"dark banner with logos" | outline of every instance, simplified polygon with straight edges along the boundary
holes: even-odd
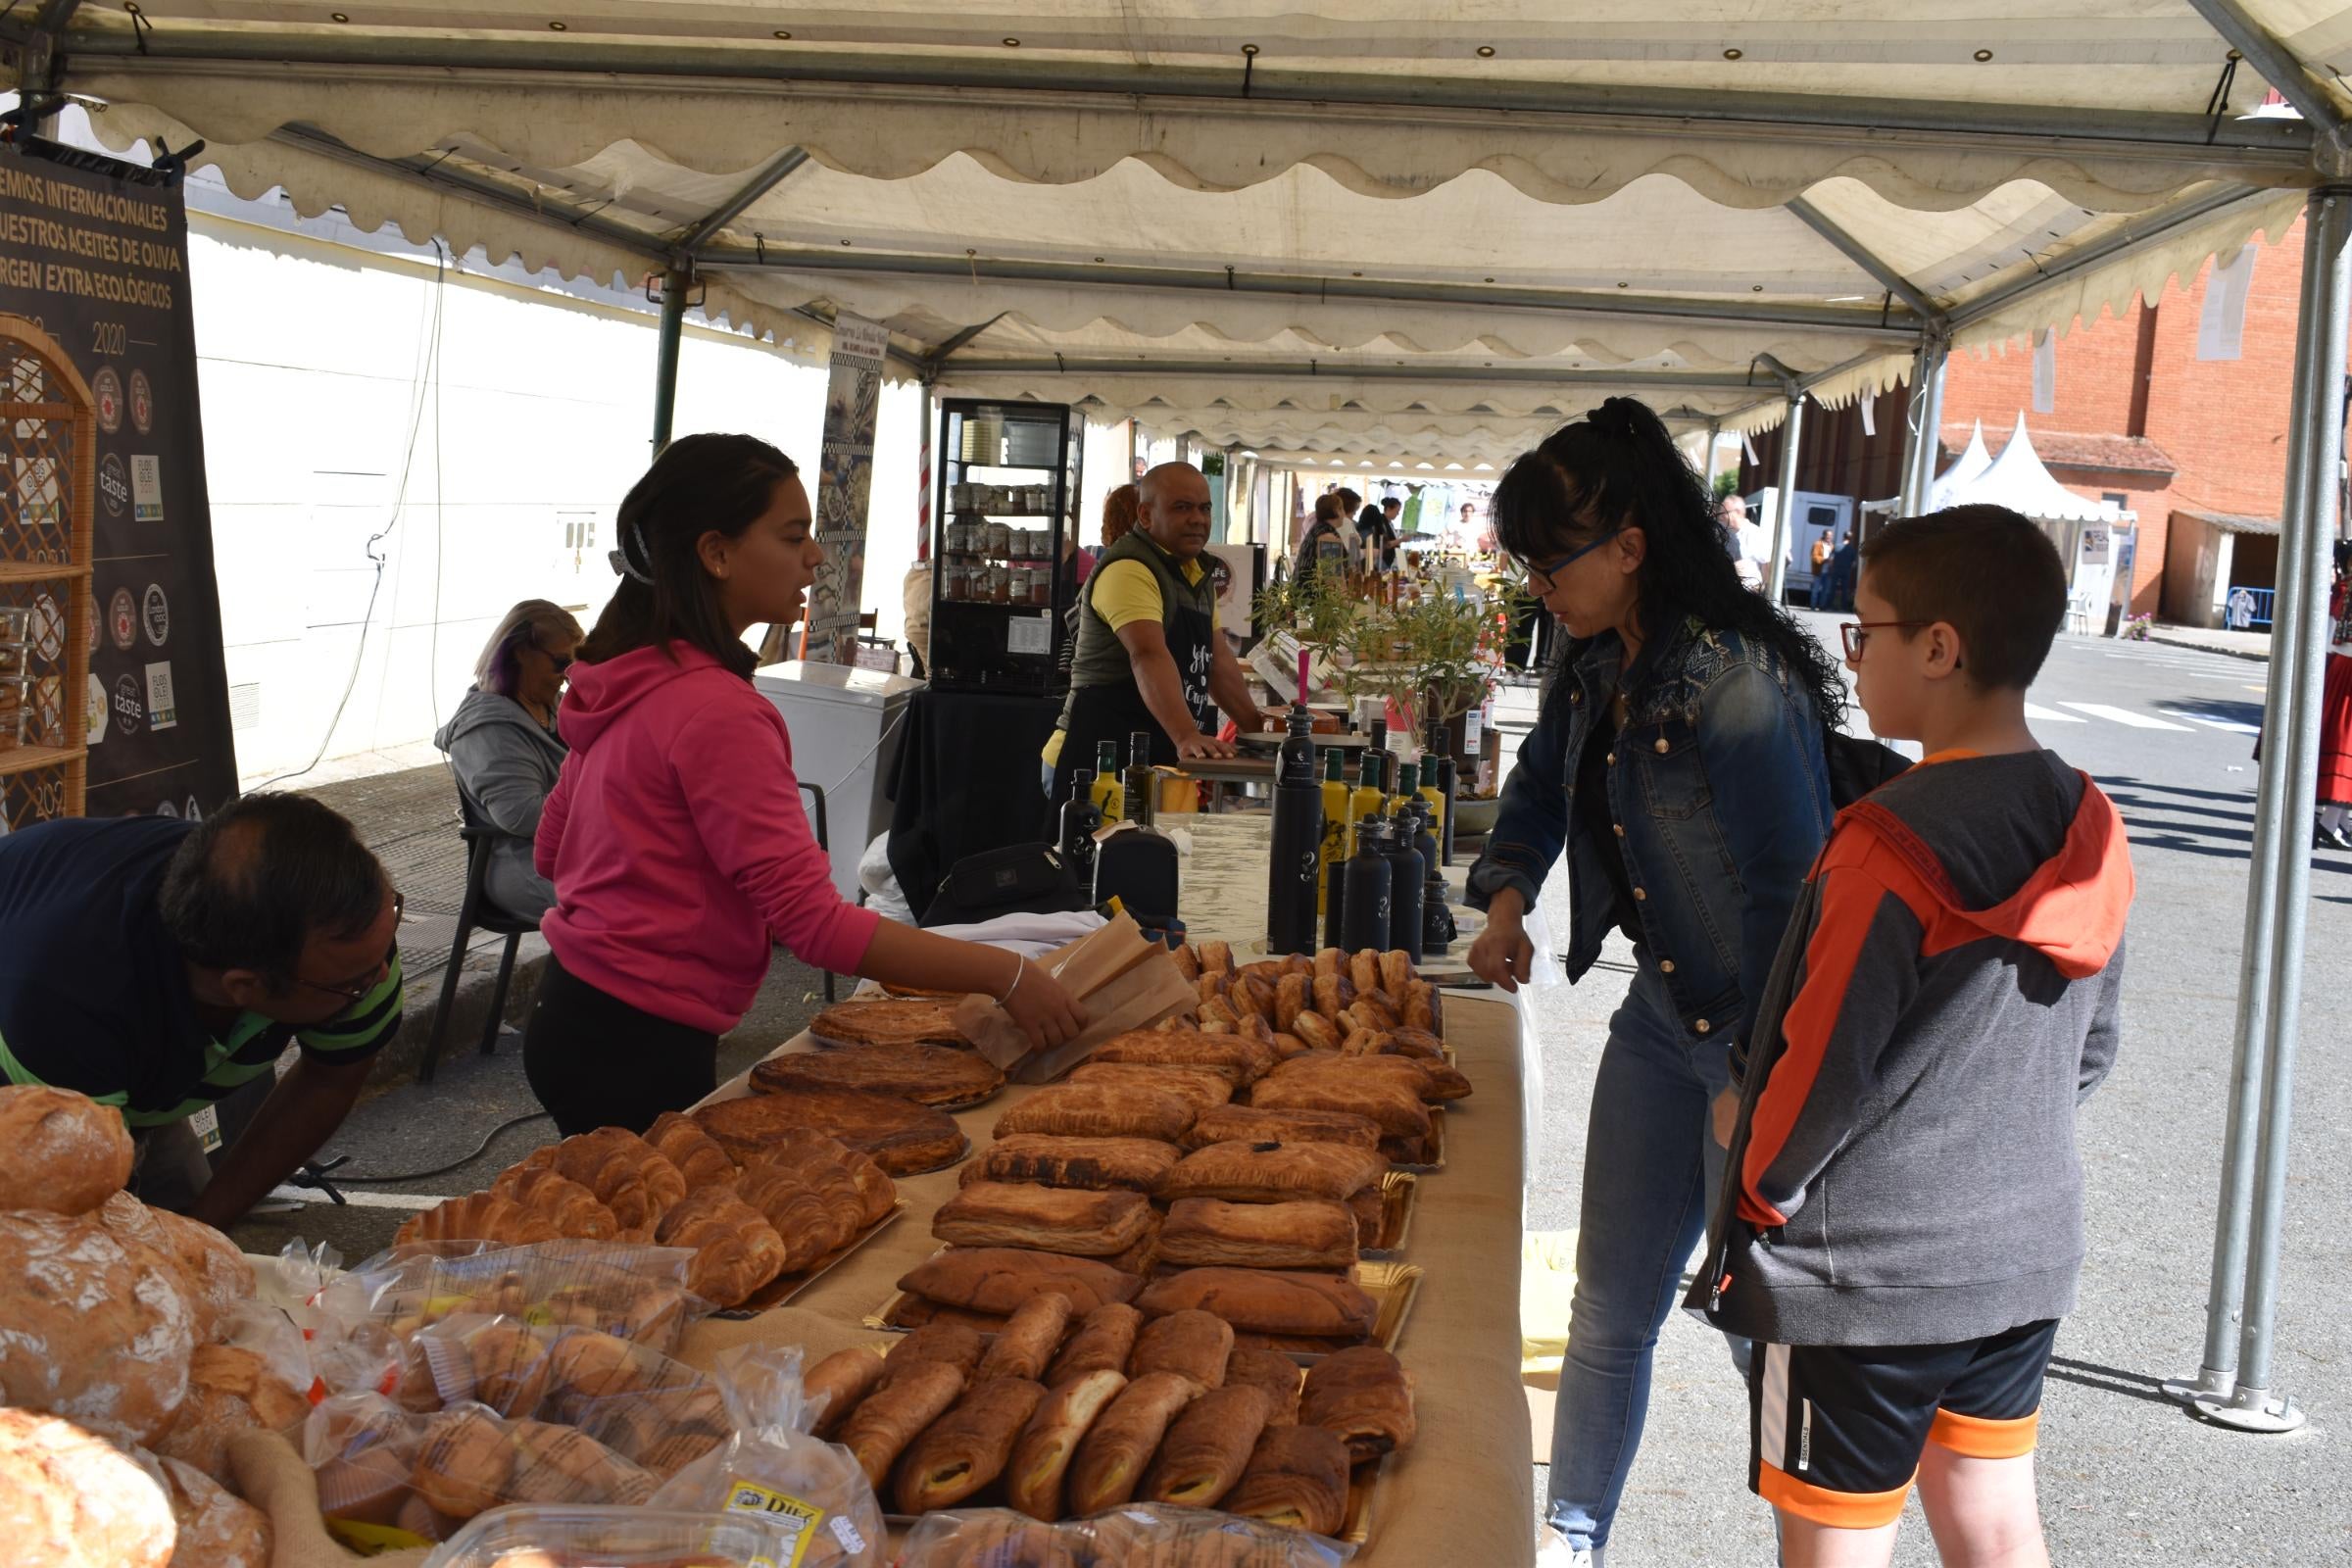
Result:
[[[29,318],[63,347],[95,395],[98,437],[87,714],[87,813],[96,816],[150,812],[195,816],[234,799],[236,779],[202,441],[184,203],[175,176],[74,149],[34,142],[26,149],[0,144],[0,312]],[[33,607],[35,653],[53,659],[66,630],[65,608],[44,596]]]

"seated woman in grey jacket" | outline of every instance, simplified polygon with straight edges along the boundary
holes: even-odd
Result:
[[[537,917],[554,905],[554,889],[533,867],[533,843],[544,802],[555,785],[566,749],[557,735],[556,709],[567,672],[584,633],[573,616],[552,602],[531,599],[515,606],[503,617],[476,663],[474,683],[434,741],[449,756],[460,790],[469,804],[471,815],[499,831],[483,884],[488,900],[510,913]]]

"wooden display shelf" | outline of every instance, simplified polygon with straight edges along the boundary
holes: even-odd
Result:
[[[22,563],[0,562],[0,584],[87,579],[93,568],[87,564],[75,564],[65,563]]]
[[[0,751],[0,776],[9,776],[50,767],[62,767],[85,760],[87,755],[86,749],[78,747],[52,747],[22,745]]]

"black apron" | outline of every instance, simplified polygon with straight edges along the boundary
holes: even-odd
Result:
[[[1179,760],[1176,747],[1146,703],[1132,670],[1117,682],[1073,688],[1067,727],[1052,795],[1056,804],[1069,796],[1072,770],[1081,765],[1092,768],[1100,742],[1112,740],[1118,767],[1122,771],[1131,761],[1129,744],[1132,733],[1149,732],[1153,764],[1174,766]],[[1217,632],[1213,612],[1177,604],[1164,611],[1162,623],[1169,655],[1174,659],[1186,703],[1202,734],[1215,733],[1217,708],[1208,688]]]

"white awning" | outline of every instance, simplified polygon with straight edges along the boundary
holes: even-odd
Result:
[[[2129,515],[2112,501],[2087,499],[2066,488],[2052,476],[2035,452],[2021,412],[2005,446],[1981,472],[1957,485],[1950,497],[1939,505],[1988,504],[2003,507],[2034,519],[2053,521],[2116,520]]]
[[[1553,0],[1323,5],[1250,0],[1073,0],[981,11],[907,0],[789,11],[750,0],[535,0],[485,7],[445,0],[380,0],[340,13],[295,0],[144,0],[136,14],[83,5],[61,42],[62,90],[92,103],[109,145],[195,140],[240,195],[283,187],[294,205],[602,280],[659,271],[692,255],[711,319],[822,347],[822,323],[844,309],[891,325],[898,372],[953,391],[1197,413],[1223,431],[1305,442],[1514,442],[1619,390],[1737,432],[1777,425],[1793,387],[1831,406],[1899,382],[1924,332],[1991,345],[2114,308],[2259,233],[2281,238],[2315,181],[2310,123],[2261,109],[2271,72],[2331,132],[2352,104],[2329,63],[2352,51],[2352,20],[2308,0],[1593,0],[1566,26]]]

